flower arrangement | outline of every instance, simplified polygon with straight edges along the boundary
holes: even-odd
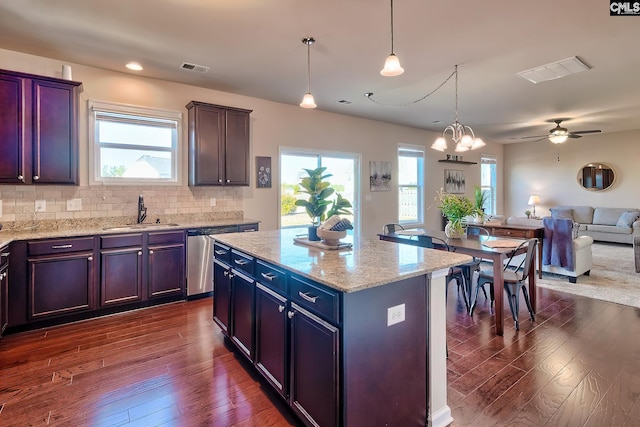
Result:
[[[444,216],[448,219],[449,223],[447,225],[452,236],[453,235],[461,235],[463,231],[463,227],[462,220],[466,217],[472,215],[476,212],[474,204],[468,197],[447,193],[441,189],[437,192],[436,201],[439,201],[439,206]],[[445,229],[445,233],[449,230]]]

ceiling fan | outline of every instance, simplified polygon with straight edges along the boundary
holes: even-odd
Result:
[[[549,122],[556,123],[556,126],[550,130],[548,135],[542,135],[523,137],[522,139],[538,138],[537,141],[547,138],[553,143],[558,144],[565,142],[569,138],[580,138],[583,134],[600,133],[602,130],[585,130],[581,131],[569,132],[568,129],[560,126],[561,122],[570,119],[562,119],[552,119],[547,121]]]

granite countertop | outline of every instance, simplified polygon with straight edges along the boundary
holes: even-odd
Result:
[[[261,222],[255,219],[243,218],[225,218],[223,219],[192,219],[181,221],[156,224],[154,223],[146,223],[139,227],[136,223],[129,226],[124,224],[120,225],[103,225],[91,224],[93,225],[80,224],[74,228],[53,228],[55,229],[40,228],[32,230],[0,230],[0,247],[7,245],[13,241],[52,238],[61,238],[85,236],[131,233],[150,231],[180,230],[189,229],[230,225],[253,224]]]
[[[422,275],[471,261],[471,256],[384,241],[374,238],[354,238],[352,248],[339,250],[326,250],[302,245],[293,241],[296,233],[303,234],[303,230],[297,230],[280,230],[245,233],[222,234],[215,236],[215,240],[229,245],[258,258],[302,275],[337,290],[344,292],[353,292],[394,282],[399,280]]]

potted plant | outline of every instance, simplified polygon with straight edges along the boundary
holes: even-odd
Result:
[[[312,223],[308,230],[308,240],[317,241],[321,239],[317,236],[317,227],[328,217],[338,214],[345,214],[349,215],[352,213],[346,208],[351,208],[352,204],[333,189],[330,183],[324,179],[331,177],[332,174],[323,175],[327,167],[321,167],[314,169],[304,169],[308,176],[301,178],[300,186],[304,189],[300,191],[309,195],[307,200],[300,199],[295,202],[296,206],[303,206],[311,219]],[[335,193],[336,195],[335,199],[329,199]]]
[[[484,217],[484,205],[488,199],[489,195],[488,191],[482,190],[480,186],[476,186],[474,192],[474,205],[475,210],[474,215],[474,222],[482,224]]]
[[[436,198],[440,203],[439,207],[444,215],[448,220],[448,222],[445,227],[445,234],[451,238],[460,238],[464,234],[463,219],[468,216],[473,215],[475,211],[475,207],[472,201],[468,197],[447,193],[441,189],[437,194]]]
[[[524,212],[528,220],[529,218],[530,220],[531,212],[530,210],[529,210],[527,210]]]

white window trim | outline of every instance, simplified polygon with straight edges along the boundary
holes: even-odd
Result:
[[[183,178],[182,147],[182,113],[177,111],[109,102],[107,101],[88,100],[88,107],[89,173],[89,181],[90,185],[166,185],[181,186],[184,182]],[[175,120],[177,123],[176,134],[177,132],[176,145],[172,150],[174,152],[172,168],[172,173],[175,179],[106,178],[98,176],[100,169],[96,146],[96,128],[95,123],[96,115],[96,111],[138,115],[153,118]]]
[[[421,208],[419,208],[418,214],[419,218],[416,222],[400,221],[399,190],[400,186],[399,179],[398,180],[397,206],[398,212],[398,223],[407,228],[414,228],[423,226],[425,217],[425,199],[426,173],[426,151],[424,146],[405,144],[398,144],[396,154],[396,160],[399,156],[401,150],[414,151],[422,153],[422,176],[423,177],[418,177],[418,181],[422,178],[422,184],[418,184],[417,186],[421,191],[419,197],[418,203],[421,203]]]

